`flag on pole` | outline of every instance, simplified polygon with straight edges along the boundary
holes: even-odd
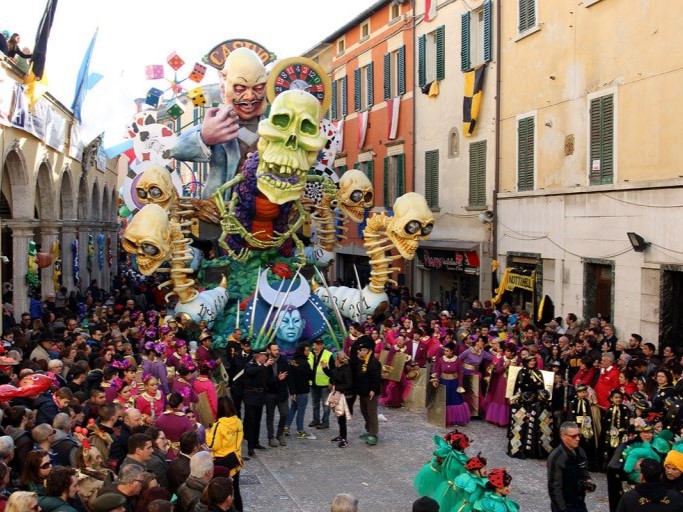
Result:
[[[358,148],[360,149],[363,147],[366,136],[368,120],[368,116],[369,112],[367,111],[359,112],[358,117]]]
[[[437,12],[437,0],[425,0],[425,10],[424,21],[429,22],[436,18]]]
[[[387,100],[388,124],[388,139],[392,140],[396,139],[397,135],[398,125],[399,121],[400,103],[400,97],[395,97]]]
[[[474,132],[481,105],[483,94],[483,88],[485,75],[486,65],[482,65],[476,69],[466,72],[464,77],[465,81],[463,107],[463,136],[471,136]]]
[[[47,80],[44,73],[45,69],[46,57],[49,37],[57,6],[58,0],[47,0],[47,4],[37,32],[32,57],[32,62],[26,80],[27,89],[26,91],[29,98],[29,109],[33,109],[38,100],[46,91]],[[43,87],[38,87],[39,83]]]
[[[336,126],[338,133],[339,140],[338,142],[339,152],[343,151],[344,143],[344,119],[341,119],[336,122]]]
[[[82,105],[88,90],[98,82],[97,76],[102,77],[101,75],[89,75],[89,66],[98,32],[98,28],[94,34],[86,51],[77,77],[75,93],[71,108],[77,120],[82,123],[82,114],[81,116]]]

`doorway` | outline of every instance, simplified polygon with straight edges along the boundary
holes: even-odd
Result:
[[[683,328],[683,271],[666,270],[662,272],[660,298],[660,322],[659,345],[661,347],[668,345],[672,346],[675,352],[679,354],[683,352],[683,341],[680,334]]]
[[[611,323],[613,319],[614,283],[614,263],[610,261],[600,260],[594,260],[590,261],[586,260],[584,266],[584,319],[590,319],[599,315],[609,318]]]

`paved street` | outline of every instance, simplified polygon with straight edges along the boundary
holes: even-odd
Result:
[[[410,511],[412,503],[417,497],[412,485],[412,479],[421,466],[430,458],[433,435],[446,433],[444,429],[435,428],[426,421],[426,413],[380,407],[380,412],[387,418],[386,422],[380,421],[380,444],[370,448],[357,438],[362,431],[362,417],[358,410],[349,427],[351,446],[342,450],[328,440],[337,435],[336,419],[330,430],[321,431],[310,429],[318,438],[314,440],[300,440],[289,436],[287,447],[269,448],[247,462],[241,478],[245,511],[317,512],[328,511],[333,497],[340,492],[351,493],[359,499],[361,511],[384,512]],[[512,497],[524,512],[546,512],[550,510],[546,489],[546,474],[545,461],[521,461],[507,457],[505,453],[505,430],[477,420],[463,429],[474,441],[467,452],[472,456],[479,451],[488,458],[488,468],[505,467],[512,473]],[[605,475],[596,474],[598,489],[588,502],[589,512],[602,512],[607,510]],[[263,424],[261,442],[266,445],[265,425]],[[306,425],[310,420],[310,407],[307,412]]]

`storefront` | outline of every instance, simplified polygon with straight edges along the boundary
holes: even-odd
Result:
[[[505,303],[512,305],[517,309],[527,310],[534,318],[540,300],[543,298],[542,291],[543,276],[542,271],[543,267],[540,255],[535,254],[507,253],[507,265],[500,279],[499,285],[491,302],[497,305]]]

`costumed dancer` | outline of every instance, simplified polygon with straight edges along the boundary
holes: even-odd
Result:
[[[132,386],[124,380],[117,377],[111,382],[111,387],[118,395],[112,400],[113,402],[121,405],[124,410],[128,408],[134,407],[135,397],[132,393]]]
[[[510,440],[508,444],[508,456],[518,458],[539,458],[539,447],[540,427],[537,417],[536,404],[539,400],[539,392],[544,389],[543,377],[540,371],[536,369],[536,357],[528,354],[523,360],[523,368],[519,371],[515,383],[513,396],[511,399],[510,422],[508,436]]]
[[[216,366],[215,360],[207,360],[199,365],[199,375],[194,381],[192,385],[194,391],[200,399],[203,393],[206,397],[210,408],[211,417],[204,418],[201,409],[201,399],[198,406],[198,410],[203,423],[206,419],[208,424],[213,424],[217,416],[217,408],[218,402],[216,388],[210,376]]]
[[[487,490],[482,497],[474,503],[473,510],[480,512],[519,512],[519,505],[507,497],[511,491],[510,486],[512,478],[510,474],[504,469],[492,469],[488,475]]]
[[[168,399],[167,410],[157,417],[153,425],[165,433],[167,438],[171,443],[171,449],[168,453],[172,458],[180,452],[179,447],[180,439],[183,433],[194,431],[195,425],[186,415],[183,403],[184,397],[180,394],[175,392],[170,394]]]
[[[462,395],[463,389],[459,386],[460,378],[463,372],[463,366],[461,360],[455,353],[455,344],[451,342],[443,346],[444,354],[436,359],[434,366],[434,373],[432,373],[432,384],[436,389],[440,384],[444,385],[446,393],[446,426],[459,425],[467,425],[470,421],[470,412],[468,404],[465,402]]]
[[[487,476],[487,472],[486,468],[487,460],[479,453],[475,456],[468,460],[465,466],[466,472],[460,474],[452,481],[447,481],[442,483],[437,491],[437,500],[440,506],[440,510],[448,511],[471,512],[474,503],[482,497],[486,490]]]
[[[152,375],[146,373],[143,377],[144,392],[137,397],[135,404],[137,409],[142,413],[145,423],[151,424],[165,411],[165,396],[159,388],[159,379]]]
[[[619,389],[615,389],[610,392],[609,398],[612,405],[604,411],[602,419],[602,434],[599,449],[599,453],[602,464],[604,470],[620,444],[628,439],[629,421],[631,417],[631,412],[627,406],[623,404],[623,392]]]
[[[652,410],[657,413],[662,414],[666,412],[666,400],[676,395],[675,389],[673,385],[674,380],[673,375],[670,370],[661,368],[655,372],[655,379],[658,386],[653,395],[652,402]]]
[[[505,397],[507,388],[508,376],[510,367],[519,366],[517,355],[517,346],[513,343],[507,343],[502,355],[497,355],[492,362],[492,372],[490,386],[486,398],[486,421],[500,426],[505,427],[509,424],[510,410],[509,400]]]
[[[406,372],[409,368],[406,363],[412,358],[407,352],[407,346],[404,338],[400,337],[397,344],[389,347],[388,354],[383,364],[390,366],[399,364],[399,358],[403,360],[402,369],[399,376],[400,380],[393,380],[388,378],[387,374],[383,371],[383,379],[386,383],[385,392],[379,401],[380,404],[388,407],[399,408],[409,396],[412,389],[412,382],[407,379]]]
[[[480,369],[482,361],[491,362],[494,357],[488,352],[484,351],[484,346],[488,341],[488,337],[479,336],[474,342],[472,346],[461,353],[459,357],[462,363],[463,369],[463,386],[465,390],[464,396],[469,408],[472,418],[480,418],[483,412],[482,379]]]
[[[181,365],[186,364],[192,361],[191,357],[188,353],[188,348],[187,343],[183,340],[179,338],[174,338],[175,349],[172,355],[166,358],[166,365],[174,368],[177,372]]]
[[[172,393],[178,393],[183,399],[183,407],[188,408],[193,407],[198,401],[198,395],[193,389],[191,377],[196,370],[196,365],[191,361],[185,361],[177,368],[177,377],[171,386]]]
[[[144,350],[146,357],[141,366],[143,375],[150,375],[156,377],[158,380],[162,393],[166,394],[170,392],[167,375],[166,367],[161,357],[165,352],[165,347],[162,343],[146,342],[144,346]]]
[[[465,466],[468,460],[465,450],[469,445],[469,438],[455,429],[442,438],[436,434],[433,438],[436,448],[433,452],[433,458],[419,470],[414,479],[413,485],[419,495],[435,498],[439,486],[444,482],[451,481],[466,470]]]
[[[589,388],[583,384],[575,386],[576,396],[572,401],[569,408],[567,416],[567,421],[574,421],[579,425],[581,436],[580,445],[584,450],[586,454],[590,471],[596,471],[598,466],[597,459],[597,449],[599,433],[596,433],[596,422],[593,415],[592,401],[589,398]]]

